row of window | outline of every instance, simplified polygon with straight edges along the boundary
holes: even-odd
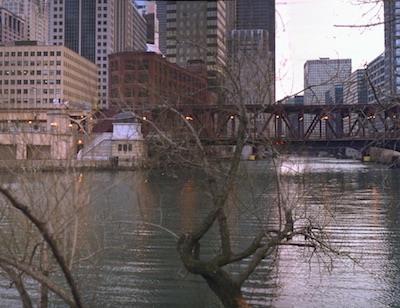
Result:
[[[118,144],[118,151],[120,152],[122,151],[127,152],[127,151],[131,152],[132,150],[132,144]]]
[[[0,95],[5,95],[12,94],[10,95],[21,94],[28,94],[28,89],[0,89]],[[43,89],[38,93],[38,91],[36,91],[37,93],[36,93],[37,95],[44,94],[61,94],[61,89],[54,89],[50,88],[52,89]]]
[[[61,56],[61,51],[56,51],[58,52],[52,51],[30,51],[32,52],[24,51],[25,52],[19,51],[10,51],[12,52],[6,51],[4,52],[0,51],[0,57],[16,57],[14,56],[23,57],[35,57],[35,56],[39,57],[56,56],[54,55]]]
[[[4,62],[0,60],[0,66],[9,66],[51,66],[58,65],[56,66],[61,66],[61,60],[53,61],[29,61],[26,60],[22,61],[4,61]]]
[[[28,103],[28,99],[18,99],[10,98],[12,99],[4,98],[4,99],[0,97],[0,104],[2,103],[9,104],[7,103],[16,104],[14,103],[21,104],[23,101],[24,105]],[[54,104],[53,99],[42,98],[44,99],[37,99],[36,104]],[[29,103],[33,105],[34,101],[33,99],[29,99]]]
[[[5,70],[4,73],[1,69],[0,72],[0,76],[4,76],[2,75],[9,76],[9,75],[13,76],[15,75],[20,76],[24,75],[25,76],[29,74],[30,76],[39,75],[37,76],[44,75],[61,75],[61,70]]]
[[[59,79],[53,80],[55,79],[42,79],[44,80],[39,79],[35,80],[34,79],[27,81],[29,80],[16,80],[12,79],[14,80],[0,80],[0,85],[28,85],[28,84],[32,85],[36,85],[45,84],[43,85],[51,84],[49,85],[57,84],[57,85],[61,84],[61,80]]]

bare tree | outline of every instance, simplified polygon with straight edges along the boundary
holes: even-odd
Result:
[[[253,236],[253,240],[244,247],[239,247],[231,237],[232,227],[230,216],[239,213],[231,210],[231,206],[237,206],[239,202],[235,193],[244,179],[252,181],[246,170],[246,164],[242,161],[248,158],[247,150],[255,147],[272,149],[272,140],[268,132],[268,123],[266,119],[275,115],[267,114],[267,108],[274,104],[273,83],[270,71],[270,58],[268,54],[255,50],[242,50],[238,46],[229,67],[224,67],[223,73],[220,77],[223,82],[219,84],[218,92],[226,99],[215,106],[221,123],[220,130],[216,132],[212,145],[207,145],[199,132],[209,123],[192,121],[185,116],[184,111],[176,101],[163,97],[164,104],[159,106],[173,115],[174,127],[179,127],[179,133],[172,129],[166,137],[159,123],[154,121],[150,123],[160,135],[160,142],[155,146],[156,156],[158,160],[156,165],[173,175],[176,168],[199,169],[203,174],[207,188],[203,193],[209,197],[210,210],[206,216],[190,230],[182,234],[177,243],[178,251],[183,264],[189,273],[202,276],[210,288],[218,297],[225,307],[246,307],[249,303],[244,297],[242,290],[244,284],[260,263],[268,256],[277,252],[281,245],[305,248],[311,255],[322,253],[332,257],[339,252],[329,243],[327,233],[323,230],[327,222],[321,222],[303,207],[295,202],[289,192],[284,179],[279,172],[279,161],[271,158],[275,166],[276,197],[268,200],[260,198],[261,192],[254,191],[253,199],[245,206],[250,207],[273,208],[275,215],[266,221],[259,217],[259,229]],[[218,247],[211,256],[202,250],[202,241],[214,228],[218,229]],[[229,154],[229,159],[222,159],[221,153]],[[226,139],[230,139],[228,147],[222,145]],[[234,271],[230,265],[239,264]],[[232,153],[221,149],[233,149]],[[163,119],[171,122],[171,117]],[[251,184],[247,189],[252,190]]]
[[[16,188],[5,183],[0,188],[2,203],[1,216],[2,226],[0,234],[0,239],[2,246],[0,253],[0,267],[19,292],[24,307],[33,307],[37,298],[39,307],[48,307],[49,292],[54,293],[67,304],[72,307],[82,307],[83,305],[77,281],[73,273],[74,264],[87,258],[87,251],[96,251],[88,248],[94,245],[88,245],[86,250],[77,249],[79,236],[78,228],[85,214],[88,197],[87,191],[79,180],[79,175],[73,173],[61,176],[55,172],[49,172],[46,176],[41,174],[39,181],[35,180],[36,172],[30,173],[20,172],[14,175],[18,179]],[[40,296],[38,298],[27,289],[31,289],[33,281],[36,281]],[[60,179],[70,179],[65,181]]]

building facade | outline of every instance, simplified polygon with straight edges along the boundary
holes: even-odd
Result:
[[[147,28],[146,35],[147,51],[152,52],[161,53],[159,46],[159,24],[157,12],[157,6],[156,1],[140,0],[136,0],[136,4],[138,5],[138,9],[139,11],[146,21]]]
[[[24,40],[25,36],[24,32],[25,28],[25,21],[10,11],[4,8],[0,8],[0,43],[19,41]]]
[[[160,55],[155,53],[139,52],[122,52],[110,55],[110,81],[109,90],[110,102],[121,110],[131,110],[135,112],[140,112],[140,109],[153,106],[161,105],[166,102],[170,102],[195,105],[201,105],[205,103],[207,99],[206,93],[207,83],[205,78],[196,75],[168,61]]]
[[[0,0],[0,6],[12,12],[21,18],[25,21],[24,26],[24,35],[23,40],[40,41],[42,44],[48,42],[48,13],[46,4],[46,0]]]
[[[228,68],[229,76],[233,76],[234,80],[226,79],[229,94],[227,98],[228,103],[235,104],[257,105],[261,108],[275,103],[275,81],[271,56],[269,49],[269,39],[267,30],[257,29],[245,29],[239,30],[235,29],[228,32]],[[265,124],[268,118],[270,118],[270,114],[257,112],[249,115],[251,126],[250,130],[253,136],[259,137],[262,132],[266,130]],[[236,122],[235,129],[231,132],[235,132],[238,125]],[[272,131],[272,127],[268,129]],[[239,103],[238,98],[241,98]]]
[[[399,100],[400,92],[400,0],[385,0],[384,2],[385,48],[385,81],[386,87],[385,92],[385,102],[397,101]]]
[[[83,105],[90,109],[95,105],[97,94],[97,76],[98,74],[96,65],[64,46],[56,46],[36,45],[32,42],[28,42],[16,43],[0,47],[0,109],[57,109],[66,107],[67,101],[70,106]]]
[[[160,33],[160,37],[165,35],[166,39],[166,56],[168,60],[182,67],[186,67],[189,60],[202,60],[207,66],[209,77],[217,76],[221,71],[221,67],[226,66],[226,33],[227,29],[226,22],[227,20],[226,1],[221,1],[213,0],[211,1],[166,1],[166,22],[165,33],[161,32],[164,28],[160,26]],[[160,18],[160,24],[164,20]]]
[[[167,51],[167,29],[166,31],[167,25],[167,0],[156,0],[156,12],[158,21],[159,31],[159,47],[161,54],[166,55]]]
[[[349,77],[345,79],[343,86],[343,102],[341,103],[348,104],[368,104],[368,81],[365,69],[359,69],[351,73]]]
[[[275,80],[275,57],[276,50],[275,43],[275,0],[236,0],[236,12],[235,16],[236,22],[236,29],[241,30],[250,30],[252,29],[257,30],[261,29],[268,32],[268,42],[267,49],[269,54],[270,62],[268,66],[271,71],[273,80]],[[273,99],[275,102],[275,83],[274,82],[273,95]]]
[[[143,18],[139,16],[136,8],[130,0],[109,0],[105,1],[85,0],[72,0],[68,1],[58,0],[48,1],[49,11],[49,22],[50,26],[49,41],[51,45],[64,45],[96,64],[98,68],[98,109],[108,109],[108,55],[118,51],[131,50],[135,45],[134,40],[146,39],[144,31],[142,38],[134,35],[135,28],[145,31],[145,22]],[[133,25],[135,20],[141,23],[141,27]],[[145,40],[143,44],[145,49]]]
[[[368,83],[368,88],[367,92],[368,99],[368,103],[383,103],[385,100],[385,54],[383,53],[370,62],[365,70]]]
[[[207,79],[203,76],[199,76],[175,64],[169,62],[159,54],[143,52],[123,52],[110,55],[110,83],[109,87],[110,91],[109,95],[112,106],[123,111],[133,111],[138,117],[150,120],[162,126],[167,132],[173,130],[179,121],[178,120],[175,124],[173,120],[176,115],[171,115],[166,107],[183,108],[181,111],[187,118],[187,120],[201,122],[205,119],[196,118],[201,115],[193,113],[193,109],[197,106],[203,106],[209,102],[212,95],[207,89]],[[143,132],[145,136],[149,133],[149,127],[143,124]]]
[[[321,58],[317,60],[309,60],[305,62],[304,69],[304,105],[325,105],[325,93],[333,86],[339,84],[343,84],[344,80],[350,76],[351,72],[351,59],[337,59]]]

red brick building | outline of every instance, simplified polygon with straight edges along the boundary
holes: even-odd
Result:
[[[144,52],[122,52],[109,55],[109,102],[110,106],[122,111],[131,110],[139,116],[157,123],[168,131],[176,129],[178,122],[170,107],[183,113],[187,120],[194,121],[195,125],[209,129],[210,115],[204,112],[197,112],[202,108],[195,108],[203,105],[216,104],[216,95],[207,90],[207,80],[204,74],[197,75],[175,64],[169,62],[159,54]],[[144,126],[144,134],[148,133],[149,127]]]

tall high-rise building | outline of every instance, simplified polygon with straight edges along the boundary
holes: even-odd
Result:
[[[46,8],[46,0],[0,0],[0,6],[12,12],[21,18],[25,20],[24,40],[38,41],[42,43],[46,43],[48,38],[48,16]]]
[[[117,52],[129,50],[145,50],[146,46],[145,35],[145,20],[141,17],[133,3],[129,0],[105,0],[101,1],[97,0],[53,0],[48,2],[49,10],[49,42],[53,45],[64,45],[96,64],[97,64],[99,73],[98,84],[98,98],[99,96],[98,108],[103,109],[108,108],[108,55]]]
[[[268,31],[261,29],[243,29],[239,30],[235,29],[228,32],[228,67],[229,75],[235,78],[232,86],[228,77],[226,81],[229,93],[227,98],[230,103],[237,103],[237,99],[240,98],[240,102],[249,105],[267,106],[273,104],[275,96],[274,93],[275,83],[271,59],[271,54],[268,50],[269,40]],[[271,117],[268,113],[258,113],[251,114],[251,130],[256,136],[260,136],[266,127],[267,119]]]
[[[368,103],[383,103],[385,100],[385,53],[383,53],[370,62],[365,70],[368,82],[368,88],[367,92],[368,98]]]
[[[164,29],[161,23],[164,22],[163,16],[159,19],[160,24],[160,43],[162,42],[161,36],[165,36],[166,40],[166,51],[165,55],[169,61],[177,64],[182,67],[187,67],[188,63],[193,60],[203,61],[207,66],[209,76],[215,76],[220,69],[226,62],[226,1],[210,0],[208,1],[166,1],[166,21],[165,33],[161,32]]]
[[[400,0],[384,0],[384,14],[385,36],[385,69],[386,99],[389,101],[394,100],[398,100],[400,95],[400,31],[399,33],[400,25]]]
[[[352,67],[351,63],[351,59],[337,59],[321,58],[317,60],[308,60],[304,65],[304,105],[321,105],[325,104],[325,93],[337,84],[342,84],[346,78],[350,76]]]
[[[308,60],[304,65],[304,105],[326,105],[326,93],[337,86],[342,87],[345,79],[349,77],[351,73],[351,59],[337,59],[321,58],[317,60]],[[320,132],[315,131],[311,134],[310,138],[322,138],[321,131],[325,131],[326,123],[324,122],[320,122],[321,128]],[[317,115],[307,114],[304,118],[305,127],[309,127]],[[325,119],[330,121],[333,119]],[[338,100],[334,99],[336,103]],[[329,136],[324,136],[325,138]]]
[[[157,13],[157,6],[156,1],[140,0],[135,0],[139,11],[143,17],[146,21],[147,31],[147,36],[146,40],[147,44],[147,50],[151,52],[160,53],[159,42],[159,25]]]
[[[366,71],[365,69],[359,69],[351,73],[349,77],[345,79],[343,86],[343,101],[342,103],[350,105],[351,104],[368,104],[368,81]]]
[[[265,49],[258,51],[264,53],[268,53],[269,62],[268,65],[268,70],[270,70],[273,83],[273,87],[269,86],[271,90],[272,98],[271,102],[275,101],[275,0],[236,0],[236,14],[232,17],[236,19],[236,29],[241,30],[263,30],[268,32],[268,43]]]
[[[267,30],[269,34],[269,50],[275,54],[275,0],[236,0],[236,29],[260,29]]]
[[[271,58],[271,54],[268,50],[269,40],[268,31],[261,29],[235,29],[228,32],[228,70],[232,76],[237,76],[237,80],[244,95],[246,104],[268,105],[274,103],[274,85],[275,83]]]
[[[24,38],[25,21],[19,17],[15,14],[4,8],[0,7],[0,43],[19,41],[23,40]]]
[[[167,18],[167,0],[157,0],[156,3],[157,7],[156,8],[156,12],[158,20],[159,38],[159,47],[160,51],[164,56],[167,52],[167,40],[166,36]]]

